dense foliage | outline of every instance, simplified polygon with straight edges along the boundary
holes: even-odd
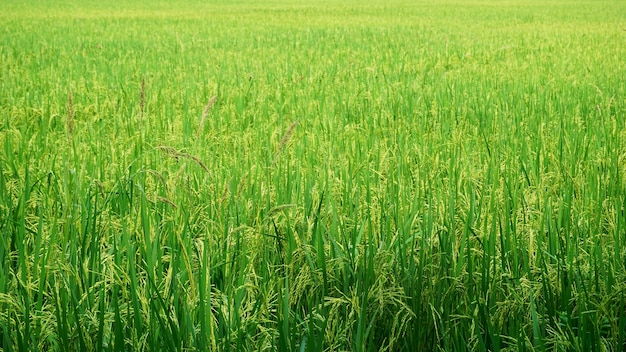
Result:
[[[141,351],[181,350],[214,351],[351,351],[502,350],[617,351],[626,349],[626,6],[623,1],[334,1],[254,1],[224,2],[26,1],[0,1],[0,328],[0,350]]]

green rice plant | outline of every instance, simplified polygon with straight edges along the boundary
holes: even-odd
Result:
[[[46,3],[8,0],[0,4],[0,257],[0,350],[171,351],[300,351],[531,350],[620,351],[626,347],[625,147],[624,6],[620,1],[482,2],[427,1],[303,2],[298,0],[219,2],[101,2],[61,0]]]

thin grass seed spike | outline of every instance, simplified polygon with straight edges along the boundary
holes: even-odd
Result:
[[[145,77],[142,77],[139,94],[140,115],[140,120],[143,120],[146,104],[145,92],[146,86]]]
[[[296,120],[290,125],[285,133],[281,139],[277,151],[277,155],[279,155],[287,144],[288,144],[299,122]]]
[[[208,173],[211,172],[201,159],[197,157],[190,154],[181,152],[172,147],[168,146],[161,145],[156,147],[158,149],[168,156],[174,159],[178,162],[180,158],[190,159],[196,163],[204,170]]]
[[[67,109],[67,114],[66,125],[68,142],[72,143],[71,142],[73,138],[75,123],[74,119],[75,115],[73,100],[73,94],[71,90],[70,91],[68,96]]]
[[[217,96],[212,96],[209,100],[207,104],[206,104],[202,114],[201,118],[196,135],[198,138],[203,130],[204,123],[208,114],[208,113],[217,100]]]

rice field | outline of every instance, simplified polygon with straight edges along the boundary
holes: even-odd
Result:
[[[433,0],[322,0],[154,1],[2,0],[0,12],[0,351],[622,351],[626,349],[626,3],[620,0]]]

